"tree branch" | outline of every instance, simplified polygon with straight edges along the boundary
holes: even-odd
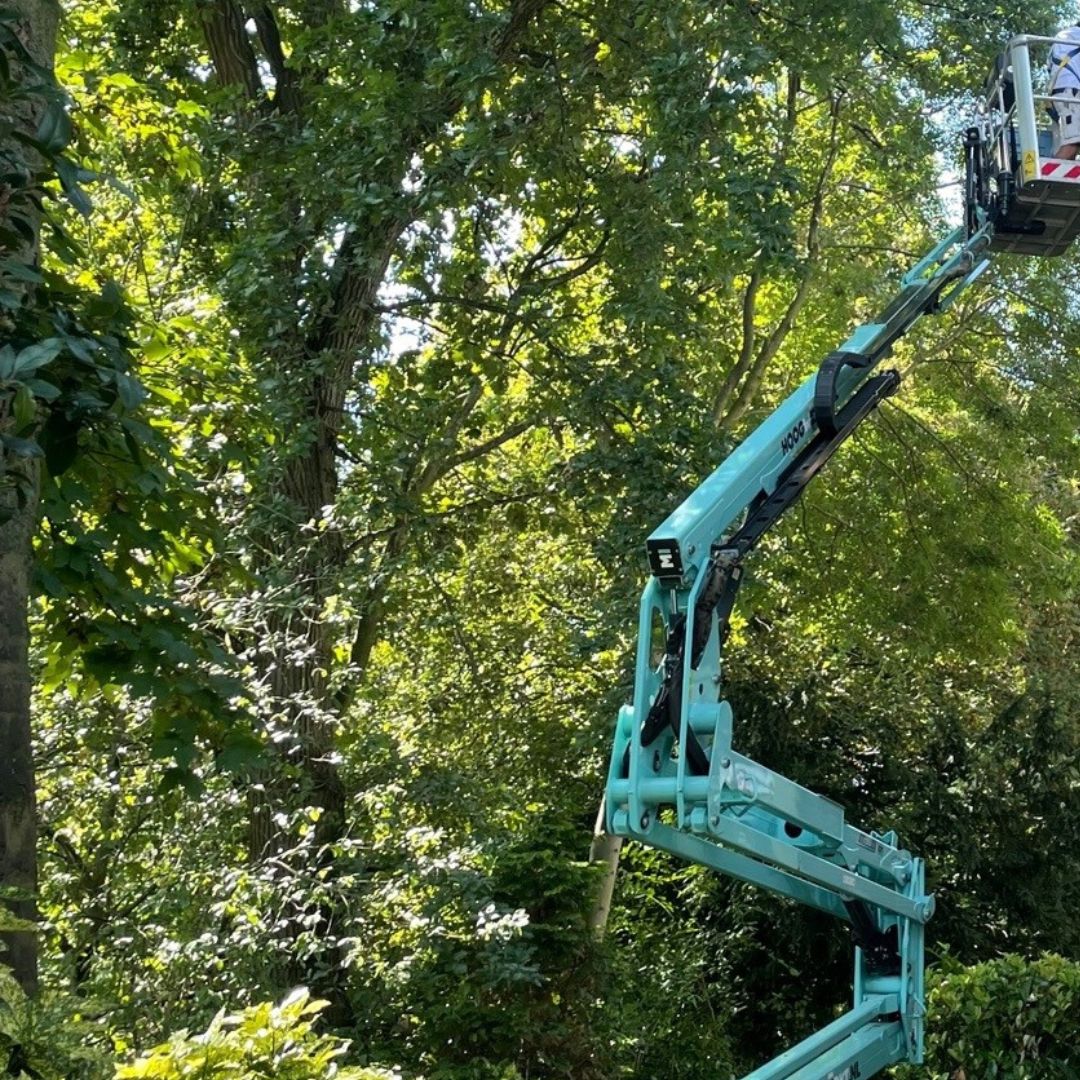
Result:
[[[500,433],[480,443],[459,452],[446,459],[440,471],[440,477],[461,465],[480,458],[536,426],[539,421],[535,418],[530,418],[510,425]]]
[[[508,59],[511,51],[532,20],[539,15],[552,0],[514,0],[510,9],[510,17],[496,43],[494,51],[496,61],[501,63]]]
[[[742,329],[740,353],[736,364],[730,369],[714,399],[712,411],[716,422],[720,424],[734,392],[750,368],[752,362],[756,335],[755,324],[757,295],[764,276],[763,256],[758,255],[743,296],[742,307]]]
[[[233,0],[215,0],[199,8],[200,19],[216,76],[223,85],[240,88],[247,100],[256,100],[264,95],[258,72],[257,61],[246,32],[243,12]]]
[[[838,134],[840,103],[838,98],[833,107],[829,150],[818,179],[812,201],[806,240],[806,255],[796,290],[781,319],[760,349],[752,367],[735,400],[720,424],[722,429],[729,431],[737,424],[753,404],[762,383],[766,370],[790,333],[801,310],[808,298],[813,277],[813,269],[820,257],[820,227],[824,206],[824,195],[826,184],[835,163],[839,147]]]
[[[767,261],[764,252],[759,252],[755,259],[742,303],[742,332],[739,358],[724,380],[713,401],[712,412],[716,423],[720,426],[733,395],[751,368],[756,338],[757,297],[765,276]],[[770,179],[775,179],[787,162],[796,132],[801,81],[798,74],[789,69],[785,99],[784,122],[777,151],[770,173]]]
[[[300,99],[295,74],[286,64],[280,32],[274,12],[269,3],[264,2],[255,6],[252,13],[259,39],[275,80],[274,105],[282,112],[297,113],[300,107]]]
[[[417,514],[406,510],[399,513],[386,535],[386,541],[379,563],[381,572],[372,578],[363,600],[351,650],[351,660],[358,670],[357,678],[362,677],[381,628],[386,599],[393,579],[387,568],[403,555]],[[536,425],[538,421],[533,419],[512,424],[498,434],[481,443],[442,458],[439,454],[455,441],[460,430],[481,396],[475,386],[448,425],[446,431],[437,444],[428,463],[406,494],[406,502],[414,502],[423,496],[440,478],[459,465],[476,460]]]

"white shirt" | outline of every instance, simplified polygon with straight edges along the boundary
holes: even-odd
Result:
[[[1052,47],[1048,64],[1051,94],[1069,90],[1080,91],[1080,25],[1074,25],[1066,28],[1056,35],[1060,43]],[[1075,55],[1069,55],[1075,51]]]

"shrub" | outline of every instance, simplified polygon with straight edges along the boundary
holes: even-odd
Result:
[[[0,1075],[48,1080],[95,1080],[108,1074],[113,1055],[105,1025],[96,1018],[98,1010],[94,1003],[66,994],[47,991],[32,999],[27,997],[7,967],[0,965]]]
[[[927,1059],[926,1070],[903,1069],[896,1074],[905,1080],[974,1080],[1050,1080],[1080,1077],[1080,965],[1050,953],[1032,961],[1011,955],[966,968],[951,963],[932,974],[929,981]]]
[[[200,1080],[260,1080],[267,1077],[276,1080],[394,1080],[393,1072],[341,1065],[339,1060],[349,1047],[347,1041],[314,1032],[314,1020],[327,1003],[311,999],[306,989],[294,991],[281,1005],[262,1003],[230,1017],[220,1012],[205,1032],[192,1036],[183,1030],[132,1063],[116,1067],[115,1080],[179,1080],[196,1077]]]

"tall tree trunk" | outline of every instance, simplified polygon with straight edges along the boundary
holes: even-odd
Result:
[[[345,791],[334,760],[335,726],[341,702],[330,695],[328,673],[333,669],[333,629],[324,623],[325,600],[333,592],[346,557],[339,533],[332,529],[314,538],[308,526],[336,503],[338,491],[338,451],[349,391],[362,376],[380,317],[375,303],[395,248],[418,211],[412,200],[403,197],[398,207],[361,214],[345,231],[335,255],[330,299],[291,359],[301,358],[293,394],[302,409],[306,433],[284,466],[276,491],[285,498],[287,520],[278,522],[279,531],[264,540],[277,565],[287,566],[294,579],[306,583],[292,610],[273,620],[269,629],[274,642],[269,681],[276,707],[299,743],[300,762],[309,797],[323,810],[317,834],[324,843],[338,839],[345,820]],[[274,109],[302,118],[305,98],[299,75],[289,68],[273,3],[244,6],[236,0],[212,0],[203,7],[202,27],[218,81],[240,92],[248,110]],[[393,158],[402,180],[415,153],[451,121],[464,102],[461,86],[426,92],[414,116],[405,119]],[[248,848],[253,860],[272,854],[280,841],[273,818],[277,794],[269,777],[251,791]],[[515,45],[550,0],[512,0],[504,28],[489,44],[496,63],[509,62]],[[361,615],[353,656],[365,660],[380,630],[384,585],[377,585]],[[262,86],[255,50],[243,29],[245,12],[253,14],[259,42],[277,86],[273,96]],[[408,530],[397,530],[396,541],[403,542]]]
[[[34,528],[36,507],[33,501],[19,509],[12,489],[0,490],[0,515],[12,515],[0,528],[0,883],[5,891],[2,904],[18,918],[33,919],[36,913],[36,823],[35,784],[31,744],[27,609],[31,556],[30,543]],[[37,989],[37,943],[34,931],[10,931],[2,935],[7,951],[3,956],[25,991],[31,994]]]
[[[277,511],[259,545],[269,556],[262,570],[271,578],[284,572],[294,586],[289,606],[267,618],[266,681],[283,761],[268,764],[249,791],[248,854],[254,863],[278,853],[285,838],[278,823],[280,810],[296,806],[299,796],[322,810],[314,835],[329,874],[333,847],[347,827],[347,792],[336,763],[337,724],[350,695],[334,688],[332,677],[340,629],[326,618],[327,600],[336,593],[349,554],[336,527],[312,529],[338,501],[339,453],[350,391],[366,380],[380,318],[376,300],[401,237],[421,210],[419,200],[403,191],[396,204],[361,211],[343,230],[332,259],[329,295],[311,307],[319,313],[293,338],[268,342],[263,355],[279,357],[289,373],[296,430],[288,435],[289,452],[271,486]],[[292,70],[282,34],[291,31],[288,20],[278,20],[272,0],[247,5],[235,0],[207,0],[201,23],[218,81],[236,91],[234,105],[250,118],[275,112],[299,125],[310,122],[311,91],[320,79],[311,69]],[[441,80],[419,90],[415,111],[403,116],[392,153],[379,160],[375,180],[384,185],[395,173],[402,187],[414,156],[438,137],[466,102],[466,80],[446,86]],[[291,974],[333,1002],[333,1023],[349,1024],[345,976],[336,957],[324,952],[315,964]],[[515,44],[549,0],[510,0],[505,26],[487,44],[499,65],[513,60]],[[374,583],[360,616],[352,658],[362,669],[381,630],[386,585]],[[296,279],[309,241],[300,239],[284,279],[267,274],[268,288],[287,294]],[[305,208],[305,186],[296,189],[294,216],[322,222],[326,208]],[[389,561],[401,553],[408,536],[407,522],[394,529],[384,554]],[[247,14],[252,16],[263,58],[273,77],[273,91],[250,38],[242,32]],[[321,22],[339,1],[315,0],[310,16]],[[458,450],[459,424],[444,447],[449,458]],[[438,472],[424,469],[418,495],[437,479]],[[257,187],[257,166],[245,174],[245,182]],[[322,926],[338,925],[329,910]],[[288,124],[278,123],[276,132],[288,134]],[[465,417],[480,396],[479,384]]]
[[[3,461],[5,476],[0,476],[0,878],[5,906],[19,918],[33,920],[36,914],[36,793],[31,741],[28,606],[32,553],[31,544],[36,521],[38,473],[31,463]],[[59,10],[55,0],[11,0],[4,6],[17,17],[17,32],[31,59],[42,68],[52,70]],[[1,958],[11,966],[21,986],[29,995],[37,991],[37,936],[32,930],[12,930],[2,935],[8,951]],[[0,123],[29,135],[35,133],[42,103],[40,97],[7,102],[0,111]],[[41,167],[21,141],[0,135],[0,158],[5,171],[32,177]],[[32,236],[16,250],[0,250],[5,258],[31,267],[37,264],[39,252],[37,225]],[[27,71],[14,55],[7,56],[13,82],[38,82],[38,77]],[[0,225],[11,204],[11,189],[0,183]],[[28,474],[19,496],[10,484],[10,473],[18,468]]]

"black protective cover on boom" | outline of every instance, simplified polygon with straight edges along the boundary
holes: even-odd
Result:
[[[838,375],[844,367],[865,368],[871,364],[871,358],[859,353],[838,350],[829,354],[822,363],[817,374],[812,412],[813,421],[819,432],[828,437],[836,434],[837,428],[836,401],[836,383]]]
[[[850,919],[852,934],[855,944],[862,949],[869,971],[876,975],[897,975],[902,971],[897,927],[893,924],[885,932],[878,928],[870,908],[865,901],[857,899],[844,899],[843,903]]]
[[[823,428],[789,465],[770,494],[761,494],[749,508],[745,521],[734,534],[714,547],[707,572],[708,576],[694,610],[694,633],[690,648],[690,667],[696,669],[710,638],[716,614],[721,645],[728,635],[728,623],[743,574],[741,562],[756,546],[764,534],[800,496],[803,490],[853,431],[884,399],[894,393],[900,385],[899,373],[890,369],[865,382],[835,415],[830,431]],[[680,737],[682,683],[687,643],[685,615],[679,613],[672,619],[665,648],[663,680],[640,730],[641,745],[648,747],[668,726]],[[709,759],[693,731],[686,732],[689,772],[701,775],[708,773]],[[623,773],[630,767],[628,747]],[[855,355],[838,353],[839,357]]]
[[[1015,87],[1009,54],[1005,51],[998,54],[995,59],[993,67],[986,81],[983,94],[984,100],[990,98],[1000,79],[1002,96],[1000,102],[993,102],[992,107],[997,106],[1003,107],[1005,113],[1011,112],[1015,104]]]

